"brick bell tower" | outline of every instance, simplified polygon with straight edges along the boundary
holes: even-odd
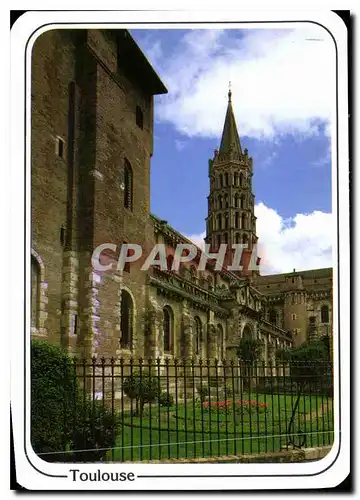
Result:
[[[253,160],[248,154],[248,149],[242,149],[232,106],[232,93],[229,88],[228,97],[228,103],[223,131],[219,150],[215,150],[213,159],[209,159],[210,194],[208,198],[208,216],[206,220],[206,235],[205,242],[211,245],[211,251],[217,251],[221,243],[228,244],[227,261],[232,257],[232,244],[246,244],[248,249],[244,249],[241,263],[243,270],[238,272],[242,276],[249,276],[259,273],[248,269],[253,248],[258,239],[256,235],[256,218],[254,214],[254,196],[252,192]],[[253,262],[259,263],[257,256],[253,255]]]

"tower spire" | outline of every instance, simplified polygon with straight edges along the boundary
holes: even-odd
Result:
[[[231,82],[229,82],[228,99],[228,105],[225,120],[221,141],[220,146],[219,152],[223,154],[229,154],[230,152],[234,152],[240,155],[242,154],[242,151],[236,123],[232,106],[232,99]]]
[[[220,149],[214,151],[214,157],[209,162],[210,194],[208,198],[208,216],[206,220],[207,225],[205,242],[210,244],[212,249],[219,249],[222,242],[228,245],[227,257],[231,256],[234,244],[243,244],[247,246],[243,252],[241,263],[243,269],[239,272],[241,276],[249,276],[256,272],[249,268],[254,256],[252,252],[256,249],[257,238],[256,231],[256,219],[254,211],[254,197],[252,189],[253,161],[247,150],[242,151],[232,106],[232,99],[231,85],[229,81],[228,102]]]

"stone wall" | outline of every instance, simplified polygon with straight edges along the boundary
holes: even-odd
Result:
[[[61,228],[66,229],[68,214],[68,135],[69,83],[75,79],[75,55],[76,45],[72,31],[51,30],[38,37],[33,48],[31,66],[31,104],[32,108],[31,125],[31,247],[39,256],[43,263],[43,275],[42,288],[46,287],[47,300],[40,312],[44,321],[42,332],[47,334],[49,342],[60,343],[61,339],[62,311],[64,305],[62,301],[62,268],[69,266],[69,256],[63,257],[64,247],[61,238]],[[59,156],[58,143],[63,140],[63,156]],[[66,300],[72,300],[69,296]]]
[[[131,265],[130,273],[94,273],[91,264],[92,251],[100,244],[112,242],[119,250],[123,242],[136,243],[143,246],[145,256],[154,243],[153,228],[149,220],[149,195],[150,159],[153,147],[153,96],[144,89],[144,82],[140,82],[124,73],[118,53],[118,33],[112,30],[52,30],[41,35],[35,42],[32,60],[32,209],[31,215],[33,252],[41,260],[41,300],[39,306],[40,327],[32,332],[37,335],[47,333],[49,342],[61,343],[75,354],[109,356],[128,354],[143,355],[145,336],[143,316],[146,302],[146,273],[140,269],[143,261]],[[120,302],[122,285],[132,294],[134,305],[134,344],[132,353],[122,353],[119,348]],[[133,175],[133,198],[131,211],[124,207],[124,159],[129,160]],[[136,106],[141,108],[143,115],[143,128],[136,121]],[[116,262],[118,254],[112,256]]]
[[[194,464],[219,463],[281,463],[302,462],[322,460],[331,450],[331,446],[324,446],[322,447],[287,450],[283,450],[276,452],[267,452],[255,454],[235,455],[216,457],[202,457],[178,459],[170,459],[146,461],[140,463],[163,464],[190,463]]]

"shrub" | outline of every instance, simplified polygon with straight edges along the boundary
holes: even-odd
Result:
[[[170,407],[174,405],[174,399],[173,395],[168,392],[162,392],[159,396],[158,401],[161,407]]]
[[[145,403],[152,403],[158,398],[161,393],[161,387],[159,378],[149,373],[144,374],[134,373],[125,379],[123,385],[123,390],[128,397],[136,402],[136,416],[142,416]]]
[[[203,402],[205,401],[209,394],[209,389],[207,385],[198,385],[196,388],[200,398],[200,401]]]
[[[31,441],[35,453],[44,453],[57,452],[65,449],[69,442],[71,433],[73,428],[71,407],[78,397],[78,389],[74,365],[64,350],[57,346],[38,341],[32,341],[31,350]],[[44,455],[43,458],[48,461],[59,460],[60,455]]]
[[[98,461],[107,454],[107,449],[114,446],[118,429],[117,424],[118,420],[100,401],[91,401],[83,394],[77,382],[75,367],[73,361],[63,349],[57,346],[38,341],[32,341],[31,354],[31,441],[35,453],[48,453],[40,456],[43,460],[54,462]],[[71,453],[71,450],[85,450],[80,453]],[[68,449],[68,453],[58,453]]]
[[[291,378],[298,383],[299,387],[303,390],[307,388],[320,390],[327,384],[331,383],[332,375],[329,348],[325,338],[314,341],[306,342],[297,348],[291,349],[290,362],[289,360]]]
[[[257,388],[257,392],[280,393],[297,393],[320,394],[332,396],[333,390],[330,345],[329,337],[325,336],[317,340],[306,342],[296,348],[278,350],[276,354],[277,360],[284,364],[284,366],[289,368],[289,374],[284,376],[269,376],[263,377]]]
[[[71,438],[73,451],[82,450],[74,453],[69,457],[68,461],[77,462],[89,462],[100,461],[106,454],[108,449],[115,445],[116,439],[120,426],[120,422],[118,414],[105,407],[102,401],[94,401],[86,400],[85,404],[82,404],[78,414],[78,418],[75,423]]]

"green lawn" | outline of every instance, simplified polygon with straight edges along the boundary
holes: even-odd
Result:
[[[238,413],[233,411],[235,407],[232,401],[229,412],[208,411],[199,403],[191,402],[186,405],[182,404],[169,408],[160,408],[156,405],[147,406],[142,418],[131,416],[131,411],[124,412],[115,448],[107,453],[107,459],[114,461],[137,461],[157,459],[215,456],[273,451],[277,451],[289,441],[286,434],[296,397],[289,395],[278,395],[253,394],[241,397],[244,400],[251,400],[267,404],[267,411],[258,411]],[[293,425],[294,441],[296,445],[305,439],[305,445],[310,447],[331,444],[333,439],[333,421],[332,398],[303,395],[300,400],[295,416]]]

